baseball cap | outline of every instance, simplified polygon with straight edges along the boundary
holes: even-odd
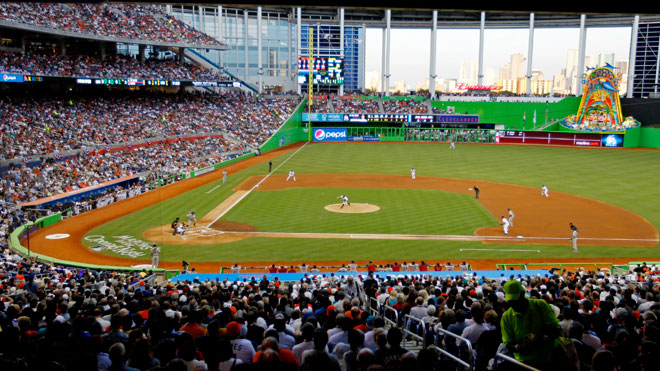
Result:
[[[505,295],[505,301],[513,300],[517,300],[520,296],[520,295],[524,290],[520,282],[516,280],[511,280],[506,282],[503,287]]]
[[[241,328],[241,324],[235,321],[232,321],[227,324],[226,330],[226,334],[229,336],[240,334]]]

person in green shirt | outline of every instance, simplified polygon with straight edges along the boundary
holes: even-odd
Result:
[[[504,283],[505,298],[510,308],[504,313],[501,320],[502,338],[503,342],[514,355],[516,359],[531,366],[543,369],[550,369],[553,365],[553,351],[555,340],[562,334],[558,319],[549,305],[544,301],[525,297],[525,290],[519,281],[513,280]]]

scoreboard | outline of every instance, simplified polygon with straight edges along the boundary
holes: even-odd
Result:
[[[313,78],[313,85],[317,85],[321,84],[328,85],[340,85],[344,83],[344,60],[340,58],[330,57],[321,57],[317,58],[312,58]],[[310,61],[308,57],[300,57],[298,60],[298,84],[306,84],[308,81]]]

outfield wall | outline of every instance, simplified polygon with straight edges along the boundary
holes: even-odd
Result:
[[[308,133],[305,131],[304,124],[301,120],[303,110],[305,109],[308,100],[304,98],[289,118],[280,128],[275,134],[260,147],[260,151],[264,153],[295,142],[306,141],[308,140]]]
[[[640,134],[639,146],[646,148],[656,148],[656,149],[660,148],[660,129],[656,128],[646,128],[642,127],[640,130],[641,136]]]
[[[494,101],[488,102],[438,101],[432,101],[431,103],[434,108],[442,109],[446,110],[450,107],[454,107],[454,111],[458,113],[479,114],[481,123],[489,123],[504,124],[507,129],[532,129],[535,125],[533,124],[534,112],[536,112],[536,126],[540,126],[546,122],[550,122],[563,118],[571,114],[575,114],[579,107],[581,97],[567,97],[556,103],[501,102]],[[547,111],[547,121],[546,120],[546,109]]]

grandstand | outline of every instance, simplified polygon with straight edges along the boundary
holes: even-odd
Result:
[[[524,364],[524,352],[507,340],[503,314],[514,309],[504,283],[518,280],[527,298],[546,302],[581,369],[654,369],[660,354],[660,261],[656,263],[659,221],[650,202],[657,174],[640,179],[633,176],[646,161],[645,173],[655,174],[654,152],[586,150],[579,146],[660,147],[660,132],[636,126],[622,134],[581,132],[577,126],[561,126],[558,120],[576,112],[580,98],[519,96],[471,91],[461,94],[374,94],[361,91],[364,24],[383,15],[381,10],[352,10],[345,30],[343,8],[336,23],[324,8],[306,10],[305,23],[317,23],[326,61],[346,53],[346,83],[321,82],[310,106],[295,66],[309,39],[298,32],[296,51],[280,36],[303,23],[301,12],[291,9],[104,3],[0,3],[0,18],[0,266],[0,370],[490,370],[567,368],[556,363]],[[553,209],[570,210],[581,229],[580,256],[567,251],[565,215],[553,214],[557,221],[540,220],[537,181],[551,178]],[[323,209],[339,192],[349,193],[355,207],[366,201],[383,205],[381,214],[332,214]],[[503,193],[517,203],[519,236],[502,236],[493,210],[504,212]],[[591,202],[635,226],[597,224],[596,216],[569,208],[579,202]],[[233,44],[243,33],[222,34],[217,25],[223,19],[235,27],[244,18],[245,44]],[[588,174],[595,164],[614,167],[624,175],[603,177]],[[394,16],[402,24],[426,17],[403,10]],[[456,13],[455,19],[469,26],[475,22],[474,14]],[[347,32],[351,45],[334,46],[333,38]],[[570,161],[586,167],[570,175],[564,165]],[[524,218],[533,219],[548,233],[539,235]],[[522,22],[517,14],[500,21],[507,25]],[[289,170],[297,171],[296,184],[284,179]],[[592,16],[603,23],[617,22],[600,14]],[[548,331],[536,336],[546,341],[556,337]],[[536,111],[547,116],[537,128]],[[262,49],[262,35],[274,43]],[[408,174],[413,166],[419,171],[417,180]],[[269,31],[261,33],[264,12]],[[539,147],[500,144],[543,144]],[[629,189],[647,198],[642,202]]]

